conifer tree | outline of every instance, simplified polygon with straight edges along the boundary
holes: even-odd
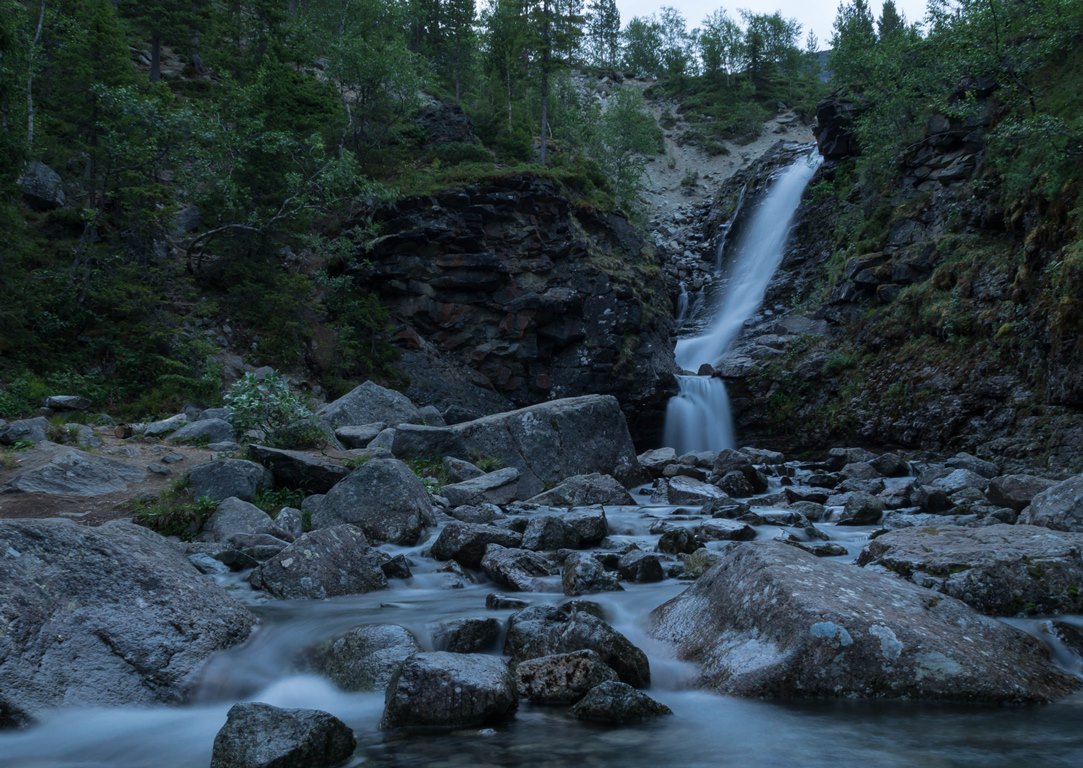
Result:
[[[611,68],[617,65],[620,54],[620,14],[614,0],[592,0],[586,17],[587,21],[585,36],[589,64],[601,68]]]

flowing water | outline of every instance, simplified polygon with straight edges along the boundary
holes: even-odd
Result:
[[[762,304],[769,283],[782,260],[790,226],[804,190],[821,162],[819,154],[814,152],[796,160],[775,179],[744,229],[724,271],[721,246],[717,266],[722,288],[715,292],[716,299],[709,322],[694,335],[680,338],[675,347],[676,363],[684,370],[696,372],[704,365],[713,366],[730,348],[746,322]],[[664,444],[675,448],[678,454],[699,450],[717,450],[735,445],[728,398],[722,381],[712,376],[684,376],[677,376],[679,392],[667,405]]]
[[[319,601],[278,601],[253,591],[236,574],[219,578],[225,587],[259,613],[262,623],[246,645],[219,654],[209,663],[193,702],[187,706],[60,710],[30,730],[0,733],[1,768],[207,768],[215,735],[234,701],[257,700],[284,707],[316,708],[333,713],[354,729],[360,744],[351,765],[441,768],[488,766],[655,768],[659,766],[804,766],[818,768],[853,766],[996,768],[1083,765],[1083,695],[1052,706],[1025,708],[966,707],[918,703],[849,702],[769,703],[732,698],[694,690],[695,668],[674,658],[672,649],[646,635],[647,615],[656,606],[679,593],[687,584],[671,578],[657,584],[628,584],[624,592],[588,596],[603,605],[612,624],[648,653],[652,671],[651,695],[674,709],[674,715],[640,727],[602,728],[568,719],[563,708],[522,704],[514,720],[504,726],[442,734],[390,735],[379,730],[383,693],[346,693],[322,678],[298,671],[307,646],[362,623],[395,623],[412,630],[424,649],[432,648],[432,626],[443,619],[477,616],[507,617],[512,611],[487,611],[484,597],[498,588],[487,582],[461,584],[420,553],[435,539],[435,530],[426,543],[410,548],[383,546],[391,554],[405,554],[414,565],[414,576],[383,592]],[[672,525],[695,525],[701,521],[672,506],[606,507],[612,533],[608,546],[618,548],[631,543],[653,549],[658,537],[649,531],[662,518]],[[820,525],[854,557],[867,538],[868,529]],[[559,577],[550,577],[539,592],[521,595],[533,603],[561,602]],[[1041,621],[1018,621],[1020,627],[1040,633]],[[780,529],[763,526],[759,538],[773,538]],[[1078,665],[1079,659],[1060,649],[1062,656]]]

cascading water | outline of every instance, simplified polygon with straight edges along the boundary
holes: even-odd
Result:
[[[715,365],[737,338],[744,324],[761,305],[771,278],[781,263],[790,226],[804,190],[820,163],[819,153],[813,152],[798,159],[778,176],[757,208],[734,249],[723,289],[719,292],[713,318],[702,334],[678,339],[675,351],[676,361],[683,370],[696,371],[703,365]],[[663,444],[673,447],[678,454],[698,450],[718,450],[735,445],[728,396],[721,380],[712,376],[682,375],[677,377],[679,392],[667,405]]]

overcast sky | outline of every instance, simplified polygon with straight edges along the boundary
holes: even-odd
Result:
[[[686,17],[688,29],[696,28],[708,14],[721,7],[733,18],[739,19],[739,9],[746,9],[758,13],[781,12],[784,17],[796,19],[803,27],[799,43],[803,46],[808,30],[813,29],[819,40],[821,50],[828,47],[839,0],[616,0],[623,26],[634,16],[649,16],[666,4],[676,8]],[[909,22],[920,21],[925,14],[926,0],[895,0],[896,6]],[[882,0],[870,0],[870,6],[878,18]]]

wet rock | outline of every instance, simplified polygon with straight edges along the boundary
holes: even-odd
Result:
[[[226,420],[219,418],[214,418],[191,422],[182,426],[167,437],[168,442],[179,444],[211,444],[232,441],[234,437],[234,431],[232,425]]]
[[[329,491],[312,513],[312,524],[315,529],[343,523],[355,524],[374,540],[402,544],[415,544],[425,528],[435,523],[430,494],[406,464],[395,459],[373,459],[352,472]]]
[[[600,656],[593,650],[583,650],[524,660],[515,665],[517,689],[520,697],[539,704],[571,704],[579,700],[591,689],[600,683],[619,680],[617,674],[601,660]]]
[[[421,420],[419,409],[405,395],[378,385],[370,381],[366,381],[338,399],[324,406],[317,411],[317,416],[333,428],[362,425],[370,426],[377,422],[392,426],[402,423],[415,423]]]
[[[806,486],[786,486],[783,491],[787,500],[790,504],[806,501],[821,504],[826,504],[830,495],[825,489]]]
[[[664,447],[646,451],[637,457],[640,465],[651,477],[661,477],[666,466],[675,463],[677,459],[675,449],[668,447]]]
[[[351,729],[336,717],[325,712],[309,709],[284,709],[257,702],[235,704],[229,711],[226,723],[215,737],[210,768],[332,768],[345,762],[355,752],[356,739]]]
[[[717,476],[722,476],[732,471],[742,471],[752,467],[752,460],[743,452],[733,449],[728,448],[719,451],[714,460],[712,466],[713,471]]]
[[[413,727],[465,728],[499,723],[511,718],[517,708],[518,702],[515,680],[505,660],[495,656],[432,652],[416,654],[406,660],[388,686],[382,728]]]
[[[713,500],[702,506],[699,511],[700,515],[722,519],[734,519],[749,512],[749,506],[746,504],[727,497]]]
[[[508,588],[520,591],[537,591],[537,578],[550,575],[549,563],[542,556],[524,549],[509,548],[496,544],[489,544],[480,566],[488,576],[498,583]]]
[[[968,453],[960,452],[945,462],[947,467],[955,469],[965,469],[987,479],[991,479],[999,475],[999,469],[994,463],[980,459]]]
[[[608,535],[609,531],[608,522],[604,511],[601,507],[572,510],[563,516],[563,521],[575,532],[579,539],[578,547],[587,547],[599,545]]]
[[[414,636],[402,626],[386,624],[374,624],[357,627],[306,650],[304,656],[306,667],[328,678],[340,688],[347,691],[382,691],[406,658],[421,650]]]
[[[828,469],[832,471],[838,471],[848,464],[860,462],[866,462],[870,463],[876,460],[877,456],[870,451],[860,448],[832,448],[829,451],[826,463]]]
[[[627,581],[638,583],[658,582],[664,578],[664,573],[660,562],[656,555],[636,549],[632,549],[621,556],[618,562],[618,572],[621,578]]]
[[[503,624],[494,618],[462,618],[441,622],[432,629],[432,641],[434,650],[456,653],[481,653],[495,649],[499,642]]]
[[[58,448],[45,465],[17,473],[0,488],[0,493],[37,493],[49,495],[88,497],[98,496],[127,490],[131,483],[146,479],[145,470],[111,459],[89,453],[73,448]]]
[[[522,548],[533,551],[552,551],[564,548],[576,548],[580,546],[581,539],[577,530],[556,515],[540,515],[531,518],[527,524],[522,537]]]
[[[530,501],[536,504],[559,507],[577,507],[595,505],[618,505],[635,506],[635,500],[615,478],[598,473],[578,475],[569,478],[552,489],[532,497]]]
[[[745,523],[726,519],[712,519],[694,528],[694,534],[701,542],[720,541],[750,541],[756,537],[756,531],[749,525]]]
[[[1028,525],[994,525],[980,528],[965,528],[949,526],[907,528],[886,533],[869,542],[858,559],[858,565],[879,565],[916,584],[950,595],[989,615],[1079,613],[1083,608],[1083,595],[1079,592],[1083,581],[1083,533],[1065,533]]]
[[[871,525],[880,521],[885,507],[884,501],[878,497],[863,493],[852,493],[845,503],[842,513],[838,521],[839,525]]]
[[[690,554],[703,546],[703,541],[692,532],[685,528],[672,528],[662,533],[657,544],[658,551],[668,554]]]
[[[989,501],[998,506],[1010,508],[1016,511],[1020,512],[1030,504],[1035,496],[1055,485],[1055,481],[1031,475],[1018,474],[995,477],[991,479],[985,494]]]
[[[189,474],[189,492],[192,497],[198,499],[204,497],[219,503],[230,496],[245,501],[251,501],[261,489],[273,487],[273,476],[266,468],[254,462],[236,459],[221,459],[200,464],[192,468]]]
[[[717,552],[702,547],[689,554],[681,555],[682,565],[681,578],[697,579],[720,562],[722,556]]]
[[[624,683],[616,681],[607,681],[596,686],[592,689],[569,710],[569,714],[576,719],[615,725],[638,723],[662,715],[673,715],[672,710],[643,693]]]
[[[341,595],[365,593],[388,588],[387,578],[381,567],[383,553],[370,547],[367,539],[360,529],[351,525],[343,524],[320,529],[303,535],[256,570],[250,580],[254,587],[284,599],[320,599]]]
[[[565,595],[573,596],[610,591],[623,591],[623,587],[619,583],[615,575],[604,570],[601,564],[592,556],[588,554],[572,554],[564,560],[562,571],[562,588]]]
[[[738,471],[731,471],[719,478],[716,484],[726,495],[736,498],[746,498],[752,496],[757,492],[756,487],[748,478],[744,472]]]
[[[446,511],[446,514],[454,519],[464,523],[481,524],[487,524],[501,519],[505,516],[498,506],[486,503],[479,505],[462,505]]]
[[[596,472],[613,476],[623,483],[635,477],[638,467],[627,425],[616,400],[612,396],[588,395],[579,397],[556,400],[447,427],[413,427],[396,435],[394,449],[395,456],[462,455],[492,457],[521,472],[519,493],[525,498],[541,493],[546,487],[577,474]]]
[[[884,453],[871,460],[870,463],[883,477],[904,477],[909,474],[909,466],[901,457],[893,453]]]
[[[498,544],[504,547],[515,548],[521,545],[523,536],[509,529],[486,525],[452,522],[445,526],[431,548],[431,556],[438,560],[454,560],[464,566],[479,569],[487,547],[491,544]]]
[[[529,605],[528,601],[513,596],[496,593],[491,593],[486,596],[486,608],[493,610],[513,609],[516,610],[524,608]]]
[[[439,493],[446,498],[452,506],[475,505],[490,503],[501,505],[519,498],[518,491],[520,471],[513,467],[507,467],[456,483],[443,486]]]
[[[215,512],[205,522],[200,535],[200,540],[224,542],[236,534],[274,534],[278,529],[275,522],[266,512],[252,504],[235,497],[229,497],[222,501]]]
[[[666,500],[671,504],[685,504],[699,506],[715,500],[728,498],[727,493],[721,488],[701,480],[685,476],[671,477],[667,482]]]
[[[527,608],[513,615],[509,620],[503,653],[518,661],[582,650],[594,650],[603,662],[614,670],[621,680],[635,687],[647,687],[651,681],[649,663],[645,654],[602,619],[572,602],[559,607],[549,606],[538,606]]]
[[[817,521],[821,520],[825,517],[826,511],[825,507],[821,504],[807,501],[800,501],[790,505],[791,509],[802,516],[811,521]]]
[[[1076,689],[1080,683],[1054,668],[1035,641],[1025,633],[977,613],[959,601],[889,575],[815,557],[795,547],[772,543],[731,545],[720,562],[690,588],[652,613],[653,635],[676,645],[681,658],[701,663],[702,683],[720,692],[753,697],[853,697],[1005,702],[1052,701]]]
[[[1018,520],[1020,524],[1035,525],[1062,531],[1083,531],[1083,475],[1077,475],[1054,485],[1034,496],[1029,506],[1021,512]]]
[[[94,528],[56,519],[0,521],[0,711],[8,711],[15,725],[27,725],[42,711],[61,707],[138,706],[180,702],[197,681],[199,672],[211,654],[244,641],[257,620],[251,612],[194,568],[183,552],[158,534],[126,522],[113,522]]]
[[[347,468],[338,463],[319,456],[299,451],[278,449],[259,445],[250,445],[248,451],[250,458],[270,470],[273,475],[277,487],[302,489],[311,493],[326,493],[350,472]]]

